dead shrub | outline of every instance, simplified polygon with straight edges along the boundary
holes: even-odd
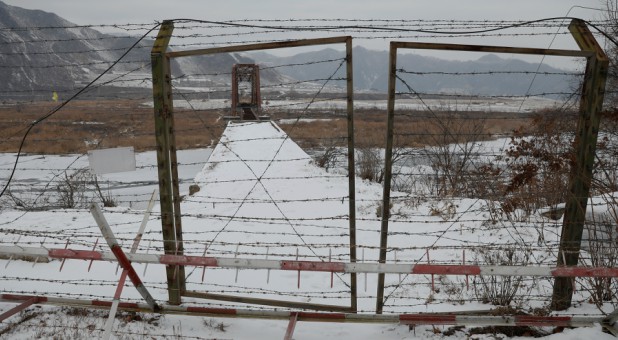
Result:
[[[515,301],[519,293],[524,284],[523,277],[519,276],[506,276],[484,275],[480,275],[474,278],[473,286],[475,294],[480,301],[498,306],[508,306]],[[530,254],[510,247],[493,250],[479,250],[477,254],[483,264],[499,266],[526,266],[529,262]]]
[[[606,215],[586,224],[587,238],[584,242],[580,261],[584,266],[613,268],[618,265],[618,241],[616,238],[616,220]],[[594,304],[602,310],[604,304],[608,303],[615,308],[618,304],[618,283],[615,278],[607,277],[584,277],[580,279],[582,289],[590,293],[590,302]]]
[[[357,174],[360,178],[374,182],[382,183],[384,176],[384,171],[382,157],[379,150],[371,148],[366,147],[358,149],[357,164]]]
[[[530,128],[531,132],[519,130],[511,140],[505,159],[509,178],[505,190],[506,198],[503,202],[503,209],[507,214],[521,208],[528,214],[532,214],[540,208],[556,205],[565,201],[570,170],[574,159],[573,138],[573,119],[564,119],[564,112],[543,111],[535,116]]]
[[[485,132],[485,121],[481,119],[461,119],[452,111],[446,118],[433,121],[435,133],[429,136],[433,144],[425,149],[426,156],[430,159],[437,176],[438,196],[464,196],[469,195],[468,191],[473,190],[473,184],[469,181],[471,173],[475,167],[474,160],[478,155],[480,146],[479,141],[489,138]]]

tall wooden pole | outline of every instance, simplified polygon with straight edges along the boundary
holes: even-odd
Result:
[[[576,154],[569,179],[569,191],[566,202],[562,231],[558,256],[558,266],[577,266],[579,258],[587,204],[590,192],[599,126],[609,62],[607,57],[583,21],[574,19],[568,27],[581,50],[595,52],[593,56],[588,57],[580,103],[580,112],[575,139],[575,150]],[[573,290],[573,281],[569,278],[556,278],[554,285],[551,306],[553,310],[563,310],[571,306]]]
[[[165,254],[176,255],[182,255],[183,251],[182,240],[182,230],[180,222],[180,210],[178,188],[178,176],[174,130],[171,81],[170,60],[166,52],[174,28],[173,21],[163,21],[151,53],[155,128],[157,148],[157,158],[163,241]],[[184,267],[169,265],[166,268],[166,273],[170,304],[180,304],[182,291],[184,287]]]

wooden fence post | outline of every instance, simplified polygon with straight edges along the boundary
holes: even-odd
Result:
[[[178,176],[173,115],[171,81],[170,60],[166,52],[174,28],[173,21],[164,21],[161,27],[151,52],[154,111],[157,152],[157,158],[163,241],[165,254],[182,255],[183,250],[179,192],[178,185]],[[184,288],[185,275],[183,266],[178,267],[169,265],[166,268],[166,272],[170,304],[180,304],[182,292]]]
[[[587,58],[587,62],[580,103],[580,113],[575,138],[575,156],[569,180],[569,190],[566,202],[560,245],[558,253],[565,256],[558,256],[558,266],[574,266],[578,264],[588,198],[589,198],[597,140],[609,62],[607,57],[583,21],[574,19],[569,26],[572,35],[582,51],[594,51],[594,55]],[[551,306],[553,310],[563,310],[570,307],[573,293],[573,286],[570,278],[556,278],[554,285]]]
[[[354,110],[353,103],[354,99],[353,80],[352,37],[347,37],[346,42],[346,63],[347,85],[347,117],[348,139],[348,162],[349,196],[349,235],[350,262],[357,262],[356,227],[355,182],[355,147],[354,124]],[[357,273],[350,273],[351,301],[351,310],[357,312]]]

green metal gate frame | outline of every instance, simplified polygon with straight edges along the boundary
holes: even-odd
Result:
[[[348,36],[265,43],[168,52],[168,45],[173,33],[174,25],[173,21],[163,21],[151,53],[155,126],[162,226],[165,254],[183,255],[183,248],[179,190],[178,185],[178,169],[174,125],[170,62],[171,58],[185,57],[212,54],[319,45],[332,44],[345,44],[346,50],[347,102],[347,135],[349,184],[349,249],[351,262],[357,262],[356,245],[355,164],[354,146],[353,89],[352,38]],[[243,297],[197,292],[186,291],[185,271],[183,266],[167,265],[166,271],[169,299],[170,304],[180,305],[182,296],[198,297],[218,300],[286,307],[345,312],[357,312],[357,273],[351,273],[351,299],[350,306],[337,306]]]
[[[389,214],[385,209],[390,206],[390,197],[392,173],[392,157],[395,102],[397,53],[398,49],[423,49],[449,51],[482,52],[542,55],[573,57],[585,57],[587,62],[580,104],[580,113],[575,137],[576,159],[571,171],[559,252],[558,265],[576,266],[578,262],[585,217],[587,201],[589,196],[596,147],[609,60],[584,22],[574,18],[569,25],[570,32],[582,51],[549,49],[430,43],[390,42],[389,63],[387,121],[385,164],[380,241],[379,263],[386,263]],[[556,278],[552,300],[552,309],[562,310],[570,307],[573,290],[571,278]],[[385,274],[378,274],[378,282],[376,304],[376,313],[382,313],[384,304],[384,288]]]

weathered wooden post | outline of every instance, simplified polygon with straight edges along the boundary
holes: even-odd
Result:
[[[182,255],[183,251],[180,202],[178,183],[178,174],[175,137],[172,98],[170,59],[166,54],[167,48],[174,28],[173,21],[164,21],[161,27],[151,52],[154,111],[157,152],[157,158],[163,241],[165,254]],[[185,290],[185,277],[184,266],[167,265],[166,272],[170,304],[181,304],[181,293]]]
[[[349,216],[350,262],[357,262],[356,232],[355,177],[355,147],[354,124],[354,112],[353,65],[352,37],[346,37],[346,64],[347,86],[347,118],[348,140],[348,168],[349,190]],[[351,303],[351,311],[357,312],[357,273],[350,273]]]
[[[578,264],[588,198],[589,198],[597,140],[609,62],[607,57],[583,21],[574,19],[569,26],[570,31],[581,50],[595,52],[587,58],[587,62],[580,103],[580,113],[575,138],[575,157],[569,180],[569,191],[566,202],[558,259],[558,266],[574,266]],[[553,310],[563,310],[570,307],[573,291],[572,278],[556,278],[554,286],[551,306]]]

